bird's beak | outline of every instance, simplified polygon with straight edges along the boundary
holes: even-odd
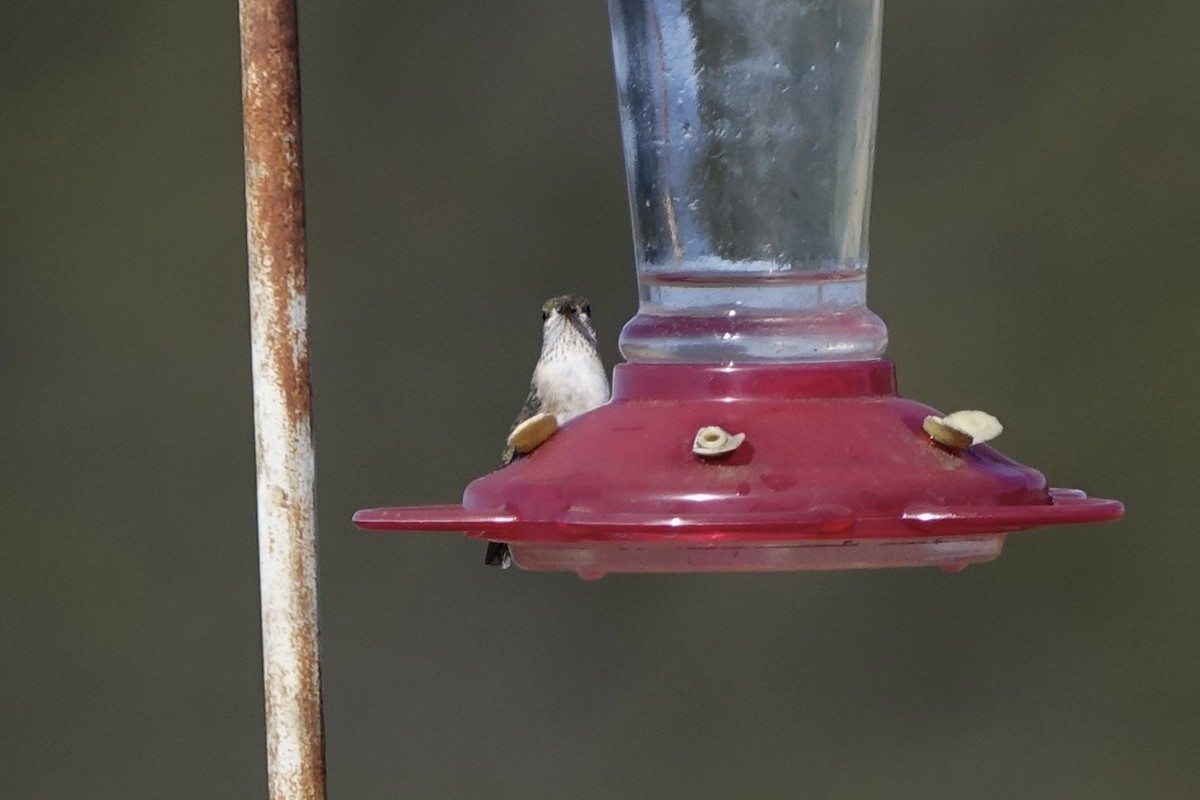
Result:
[[[578,333],[595,346],[597,345],[593,333],[583,321],[577,313],[568,313],[564,314],[571,325],[575,328]]]

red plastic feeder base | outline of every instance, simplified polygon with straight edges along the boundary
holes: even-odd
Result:
[[[954,570],[999,556],[1006,533],[1050,525],[1117,520],[1124,512],[1118,501],[1088,498],[1083,492],[1048,488],[1044,476],[982,444],[956,451],[937,445],[922,431],[922,421],[936,410],[896,396],[894,366],[888,360],[807,364],[735,366],[624,364],[615,367],[613,401],[570,422],[531,455],[469,484],[461,506],[426,506],[362,510],[353,517],[359,527],[372,530],[461,531],[476,538],[507,542],[517,566],[534,570],[571,571],[592,579],[610,572],[776,571],[924,566]],[[746,438],[736,450],[714,459],[697,456],[691,449],[699,428],[717,426]]]

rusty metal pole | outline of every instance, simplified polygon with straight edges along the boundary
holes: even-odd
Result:
[[[271,800],[324,800],[325,786],[319,650],[314,475],[306,297],[305,233],[296,0],[239,0],[253,376],[256,441],[258,522],[269,792]]]

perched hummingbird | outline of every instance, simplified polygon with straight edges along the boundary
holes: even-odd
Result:
[[[596,335],[590,320],[592,310],[587,300],[574,294],[550,298],[542,305],[543,333],[541,353],[534,369],[527,398],[513,425],[513,430],[539,413],[553,415],[559,425],[608,401],[610,394],[608,380],[598,353]],[[499,542],[489,542],[485,559],[486,565],[510,567],[511,559],[507,544]],[[506,465],[523,456],[510,445],[502,453],[502,465]]]

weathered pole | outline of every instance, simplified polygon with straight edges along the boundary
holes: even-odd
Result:
[[[269,795],[272,800],[322,800],[325,796],[324,756],[319,651],[314,476],[306,298],[305,232],[296,0],[239,0],[254,407],[256,439],[258,523]]]

